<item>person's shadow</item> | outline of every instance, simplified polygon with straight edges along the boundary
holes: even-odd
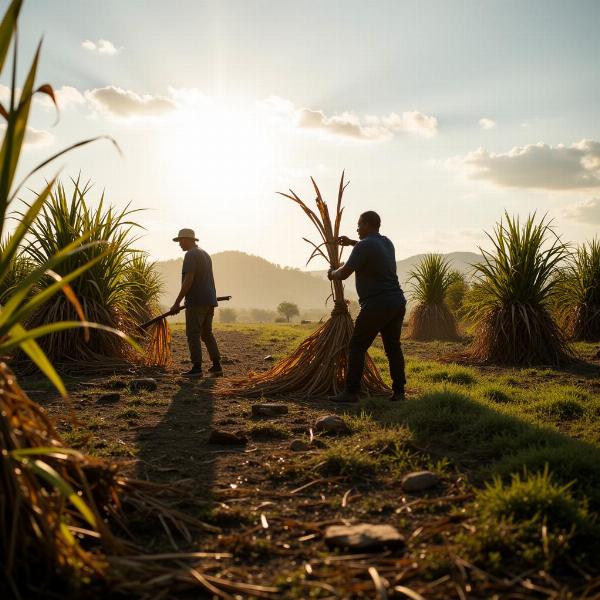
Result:
[[[174,494],[169,494],[168,504],[200,520],[205,520],[210,513],[212,505],[211,490],[214,477],[214,460],[206,451],[206,442],[212,423],[214,410],[212,389],[215,380],[196,380],[183,378],[176,382],[179,387],[171,399],[168,408],[159,422],[139,429],[137,435],[139,448],[136,478],[172,486]],[[181,548],[185,547],[186,543],[183,537],[175,537],[175,543]],[[175,536],[176,528],[169,528]],[[155,527],[161,528],[161,524],[157,521]],[[158,535],[152,539],[161,539]],[[178,496],[177,490],[182,491]],[[157,497],[160,501],[160,492]]]

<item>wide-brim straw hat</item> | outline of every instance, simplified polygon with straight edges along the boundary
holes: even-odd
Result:
[[[177,236],[178,237],[173,238],[173,241],[176,242],[183,238],[192,239],[195,241],[198,241],[198,238],[195,237],[195,232],[191,229],[185,228],[180,230]]]

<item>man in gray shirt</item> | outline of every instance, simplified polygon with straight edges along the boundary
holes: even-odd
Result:
[[[197,239],[193,230],[183,228],[173,240],[177,242],[185,253],[182,270],[182,282],[181,289],[171,309],[174,314],[181,310],[181,302],[185,296],[186,316],[186,334],[192,365],[192,369],[182,374],[197,377],[202,377],[202,354],[201,341],[205,342],[212,364],[208,372],[210,376],[219,376],[223,374],[218,346],[212,330],[214,309],[217,305],[217,299],[212,267],[212,262],[209,254],[197,246]]]

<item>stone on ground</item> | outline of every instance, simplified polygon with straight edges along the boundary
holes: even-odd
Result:
[[[435,474],[430,471],[411,472],[403,478],[401,484],[404,491],[409,492],[417,492],[429,489],[435,486],[440,482],[440,478]]]
[[[299,452],[306,451],[310,449],[310,443],[300,439],[295,439],[290,442],[290,446],[289,447],[291,451],[295,452]]]
[[[155,391],[158,387],[155,379],[151,378],[138,378],[131,381],[129,385],[131,391],[135,392],[143,390],[150,391]]]
[[[324,538],[325,543],[329,546],[335,548],[342,548],[360,552],[367,551],[375,551],[387,548],[396,548],[404,546],[404,537],[398,532],[396,528],[390,525],[377,525],[365,523],[349,526],[336,525],[327,527]]]
[[[334,433],[349,433],[350,430],[342,418],[336,415],[328,415],[318,419],[315,424],[315,430],[319,432]]]
[[[213,429],[210,433],[208,440],[208,444],[233,445],[242,445],[247,442],[247,438],[243,435],[235,433],[228,432],[223,430],[219,430]]]
[[[290,411],[286,404],[253,404],[252,407],[252,416],[259,417],[272,417],[286,414]]]

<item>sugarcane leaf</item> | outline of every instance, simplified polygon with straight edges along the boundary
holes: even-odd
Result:
[[[46,376],[53,384],[62,396],[66,397],[68,394],[62,380],[45,354],[33,338],[23,341],[20,345],[21,349],[25,352],[34,363]],[[10,334],[15,335],[23,335],[26,331],[22,325],[18,324],[11,329]]]
[[[0,72],[3,70],[10,45],[17,22],[22,3],[22,0],[13,0],[5,13],[2,21],[0,24]]]

